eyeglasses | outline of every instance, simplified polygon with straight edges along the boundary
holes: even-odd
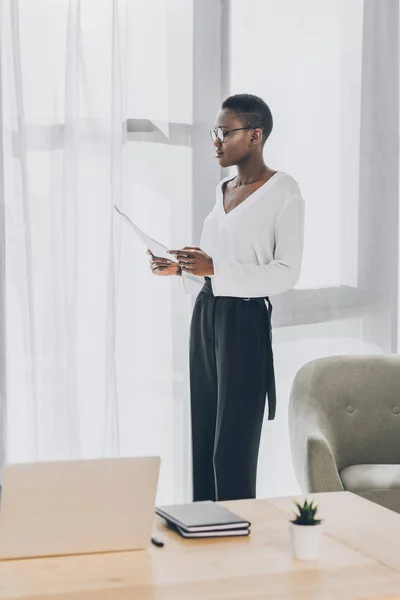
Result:
[[[218,139],[223,143],[225,140],[228,134],[235,131],[244,130],[249,130],[253,128],[247,127],[237,128],[230,130],[225,130],[219,127],[220,128],[211,129],[210,131],[210,135],[213,142],[215,142],[217,138]]]

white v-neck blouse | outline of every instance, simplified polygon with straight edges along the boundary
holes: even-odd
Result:
[[[233,177],[227,177],[218,184],[216,192],[216,204],[204,223],[200,245],[201,249],[213,258],[214,274],[211,278],[214,295],[247,298],[273,296],[293,288],[299,279],[303,254],[305,205],[298,183],[290,176],[283,172],[278,172],[229,213],[225,212],[223,197],[223,185]],[[182,272],[182,280],[186,292],[197,294],[204,283],[204,278]]]

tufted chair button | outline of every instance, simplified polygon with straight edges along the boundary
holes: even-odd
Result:
[[[394,406],[392,409],[393,414],[397,415],[400,414],[400,408],[398,406]]]
[[[354,411],[354,407],[352,405],[348,405],[346,408],[346,411],[349,413],[353,413]]]

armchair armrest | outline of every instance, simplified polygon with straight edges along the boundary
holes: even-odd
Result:
[[[332,450],[326,438],[321,434],[314,433],[307,436],[306,441],[306,461],[304,477],[307,492],[314,493],[322,492],[345,491],[339,475]]]

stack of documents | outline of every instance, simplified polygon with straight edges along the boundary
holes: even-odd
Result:
[[[173,262],[177,262],[175,255],[168,254],[168,248],[155,240],[142,231],[131,219],[116,206],[114,206],[115,210],[121,215],[134,231],[141,240],[146,248],[152,252],[153,256],[161,258],[165,258]]]

